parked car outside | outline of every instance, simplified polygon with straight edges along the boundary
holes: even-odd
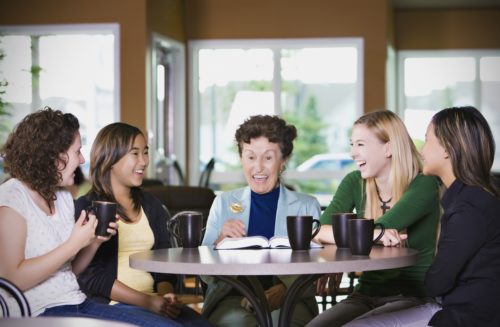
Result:
[[[313,156],[298,166],[296,170],[300,172],[308,171],[313,170],[341,170],[349,168],[354,164],[354,162],[349,153],[325,153],[323,154],[318,154]]]

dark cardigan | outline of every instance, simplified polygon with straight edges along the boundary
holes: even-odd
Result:
[[[88,267],[78,276],[78,281],[82,290],[88,297],[101,302],[109,302],[111,293],[112,287],[117,277],[118,255],[118,241],[119,233],[117,235],[101,245]],[[159,200],[152,195],[146,192],[142,192],[140,198],[140,202],[145,214],[147,217],[154,236],[154,243],[152,249],[159,249],[171,247],[169,233],[167,229],[166,224],[169,214],[164,208]],[[79,219],[80,213],[91,205],[92,198],[88,196],[81,196],[75,203],[75,219]],[[157,284],[162,281],[167,281],[174,285],[177,281],[176,275],[155,273],[151,273],[154,280],[154,290],[157,291]]]
[[[500,200],[480,187],[466,185],[456,179],[446,191],[441,201],[444,212],[441,219],[441,229],[436,258],[426,274],[425,284],[428,295],[434,297],[441,297],[443,309],[435,314],[429,322],[430,326],[500,326],[500,216]]]

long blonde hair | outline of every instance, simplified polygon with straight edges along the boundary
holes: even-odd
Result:
[[[385,110],[365,114],[355,121],[354,125],[361,124],[371,130],[381,142],[385,143],[389,142],[392,149],[391,166],[389,180],[391,186],[392,200],[395,204],[407,189],[409,185],[422,169],[422,165],[419,154],[402,120],[393,112]],[[380,207],[376,183],[374,177],[366,178],[366,183],[363,191],[366,193],[365,213],[365,217],[377,219],[382,215],[382,211]]]

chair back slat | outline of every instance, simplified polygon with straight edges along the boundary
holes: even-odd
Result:
[[[0,278],[0,288],[4,289],[8,293],[14,297],[19,306],[20,310],[21,316],[27,317],[31,316],[31,310],[28,302],[24,294],[15,284],[4,278]],[[0,305],[2,309],[3,315],[5,318],[10,316],[8,305],[6,301],[0,293]]]

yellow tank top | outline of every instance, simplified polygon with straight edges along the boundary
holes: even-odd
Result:
[[[154,235],[148,221],[147,217],[144,213],[142,207],[138,222],[128,223],[122,220],[118,221],[119,229],[118,262],[118,272],[117,279],[126,285],[138,291],[151,294],[153,293],[153,289],[154,281],[150,273],[143,271],[130,268],[129,263],[129,256],[137,252],[149,250],[153,247],[154,241]]]

